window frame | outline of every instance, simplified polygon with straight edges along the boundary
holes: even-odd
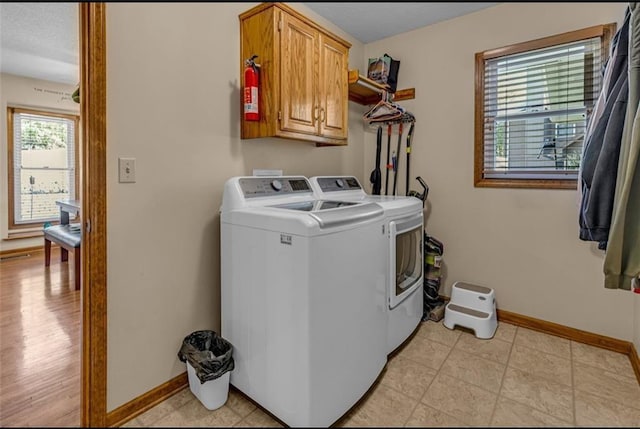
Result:
[[[475,115],[474,138],[474,187],[509,188],[554,189],[577,189],[577,179],[552,179],[548,178],[540,179],[488,178],[483,176],[485,143],[484,136],[484,104],[485,88],[484,84],[485,72],[485,61],[499,57],[516,54],[597,37],[601,37],[601,56],[603,65],[608,58],[611,39],[616,32],[617,23],[609,23],[563,33],[551,36],[476,53],[475,58]]]
[[[74,121],[74,170],[75,192],[74,198],[79,200],[79,179],[80,175],[79,168],[79,127],[80,117],[78,114],[55,111],[19,107],[7,106],[7,141],[8,155],[7,162],[8,184],[8,231],[10,234],[44,225],[44,221],[37,221],[33,222],[16,224],[15,219],[15,190],[14,173],[15,169],[14,162],[14,114],[30,114],[57,118],[61,118]],[[59,224],[58,220],[52,222],[52,224]]]

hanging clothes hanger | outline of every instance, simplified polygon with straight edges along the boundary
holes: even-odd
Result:
[[[383,108],[392,108],[391,103],[389,103],[388,96],[386,91],[383,91],[380,100],[374,105],[366,112],[363,114],[363,118],[366,119],[373,115],[378,109]]]
[[[406,112],[403,107],[389,100],[389,92],[383,91],[381,98],[372,108],[363,115],[363,119],[369,123],[376,122],[383,122],[389,120],[400,118]]]
[[[405,111],[402,115],[396,116],[389,118],[384,118],[384,117],[377,119],[367,121],[368,125],[372,126],[377,128],[378,125],[394,125],[402,123],[405,124],[411,124],[416,122],[416,118],[411,112]]]

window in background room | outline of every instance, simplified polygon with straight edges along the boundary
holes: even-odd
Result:
[[[577,180],[586,126],[600,91],[602,72],[608,51],[609,40],[615,31],[615,24],[608,24],[483,52],[476,54],[476,90],[475,163],[474,182],[476,187],[511,187],[576,189]]]
[[[9,124],[8,128],[9,218],[9,230],[28,228],[41,225],[45,222],[59,220],[59,207],[55,204],[56,200],[67,198],[77,199],[78,165],[77,149],[78,131],[78,116],[15,108],[8,108]]]

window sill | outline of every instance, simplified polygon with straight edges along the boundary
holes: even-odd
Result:
[[[483,178],[475,180],[474,187],[479,188],[512,188],[535,189],[558,189],[577,190],[577,180],[518,180],[496,179],[481,179]]]
[[[17,231],[15,232],[9,231],[8,236],[9,237],[3,238],[3,241],[22,239],[28,238],[41,237],[43,236],[43,231],[41,230],[37,230],[39,231]]]

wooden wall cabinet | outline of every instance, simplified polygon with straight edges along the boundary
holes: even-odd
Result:
[[[313,142],[324,145],[347,145],[348,121],[348,55],[350,44],[324,29],[283,3],[262,3],[239,16],[240,22],[241,53],[240,58],[241,84],[244,89],[244,60],[254,55],[259,55],[255,62],[260,65],[259,103],[260,121],[246,121],[241,111],[241,138],[280,137]],[[241,110],[243,109],[243,91],[241,91]]]

